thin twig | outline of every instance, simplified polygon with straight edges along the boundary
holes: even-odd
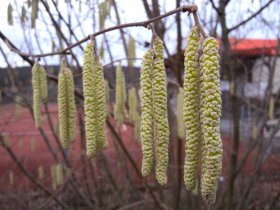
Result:
[[[56,52],[47,53],[41,54],[30,54],[24,53],[13,47],[13,46],[6,43],[12,52],[13,51],[22,56],[29,57],[44,57],[56,55],[66,54],[70,53],[68,51],[77,46],[89,40],[91,35],[95,37],[102,34],[106,33],[110,31],[131,27],[138,27],[138,26],[147,28],[147,26],[151,23],[158,21],[169,16],[180,12],[185,12],[194,13],[198,10],[196,5],[189,5],[187,6],[182,6],[164,14],[148,20],[139,22],[128,23],[115,26],[104,29],[85,37],[79,41],[75,43],[71,44],[66,48],[60,51]]]
[[[197,13],[198,12],[193,12],[193,16],[194,18],[195,24],[198,28],[203,37],[203,38],[207,38],[208,37],[205,32],[203,28],[200,23]]]

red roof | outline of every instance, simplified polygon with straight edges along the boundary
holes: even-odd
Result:
[[[278,44],[278,40],[262,39],[240,39],[230,38],[231,49],[233,54],[246,57],[253,57],[265,55],[271,56],[276,54]]]

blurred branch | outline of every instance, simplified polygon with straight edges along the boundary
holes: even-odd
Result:
[[[236,30],[236,29],[250,21],[250,20],[254,18],[258,15],[274,1],[275,0],[271,0],[266,3],[266,4],[259,8],[259,10],[246,19],[242,21],[238,24],[228,29],[228,33],[229,33],[234,30]]]
[[[12,149],[4,143],[4,140],[1,134],[0,137],[0,143],[6,150],[9,154],[11,158],[15,161],[17,165],[21,170],[35,185],[49,196],[55,200],[59,206],[60,206],[64,209],[69,209],[69,207],[64,203],[57,198],[57,196],[53,196],[55,195],[43,185],[42,185],[36,177],[32,175],[30,171],[24,166],[14,153]]]

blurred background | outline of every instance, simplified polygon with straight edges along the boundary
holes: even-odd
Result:
[[[37,209],[185,209],[201,210],[205,209],[250,210],[264,209],[269,210],[280,209],[280,134],[279,130],[280,104],[280,41],[280,0],[199,0],[195,1],[137,0],[132,1],[122,0],[8,0],[0,2],[0,144],[0,210]],[[83,100],[76,96],[78,136],[67,151],[62,148],[58,135],[57,82],[60,61],[63,57],[73,72],[76,91],[82,94],[82,72],[84,43],[72,49],[68,55],[61,55],[42,57],[39,62],[47,70],[49,99],[41,106],[42,128],[35,128],[33,118],[32,103],[31,69],[36,59],[27,54],[39,54],[59,51],[93,33],[112,26],[154,18],[178,7],[195,3],[198,7],[198,16],[207,34],[216,38],[220,46],[222,106],[221,131],[224,151],[222,173],[219,179],[216,203],[208,207],[201,198],[199,190],[192,192],[187,191],[183,182],[183,171],[185,140],[178,135],[177,117],[182,113],[177,110],[177,96],[179,89],[183,85],[184,65],[184,52],[190,30],[194,25],[192,14],[178,13],[153,23],[157,34],[164,40],[168,95],[168,111],[170,130],[168,185],[160,186],[153,175],[144,180],[141,175],[141,143],[138,137],[139,123],[127,119],[120,129],[116,127],[113,114],[115,99],[115,68],[121,62],[125,75],[127,96],[130,88],[135,87],[139,96],[139,79],[142,55],[150,46],[152,32],[144,27],[133,27],[112,31],[96,37],[97,51],[104,67],[104,74],[109,86],[107,90],[107,126],[106,131],[110,146],[91,160],[86,157],[85,144]],[[138,99],[138,111],[140,115],[140,103]],[[129,107],[127,98],[127,112]]]

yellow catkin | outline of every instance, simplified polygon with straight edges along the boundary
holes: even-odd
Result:
[[[221,98],[220,84],[219,65],[219,61],[218,46],[217,42],[214,38],[210,37],[205,39],[203,45],[203,53],[201,59],[200,88],[201,99],[200,100],[200,119],[202,127],[203,142],[202,145],[202,166],[201,189],[201,193],[203,198],[210,204],[214,203],[216,198],[216,193],[217,181],[220,175],[222,163],[221,161],[222,155],[222,143],[220,133]]]
[[[63,183],[63,173],[61,164],[57,164],[56,166],[55,164],[55,176],[56,184],[57,186],[61,186]]]
[[[142,153],[143,157],[142,164],[142,172],[143,178],[147,176],[151,173],[154,159],[153,152],[153,112],[154,114],[153,105],[153,101],[152,78],[152,74],[153,50],[151,49],[145,53],[143,57],[140,75],[140,91],[141,111],[140,134],[142,146]]]
[[[140,126],[141,118],[139,113],[137,112],[135,116],[134,127],[134,133],[135,139],[140,140]]]
[[[59,123],[59,131],[60,139],[64,148],[69,148],[70,142],[74,140],[76,137],[76,113],[75,104],[74,89],[74,85],[73,76],[71,70],[67,68],[62,64],[61,67],[58,79],[58,101]]]
[[[10,136],[7,134],[6,134],[3,136],[4,140],[4,146],[6,147],[10,147]]]
[[[103,68],[101,64],[98,59],[98,58],[94,57],[93,60],[93,68],[94,88],[94,108],[96,117],[96,128],[97,134],[96,132],[97,138],[97,149],[101,149],[107,147],[108,145],[107,139],[106,136],[106,90],[104,77]]]
[[[87,155],[90,159],[91,158],[96,154],[96,147],[97,141],[96,137],[95,114],[93,109],[94,105],[94,87],[93,68],[93,61],[92,57],[93,47],[92,43],[88,43],[85,49],[84,55],[83,72],[83,83],[84,101],[85,123],[86,139]]]
[[[106,99],[106,115],[109,116],[110,114],[110,89],[109,85],[108,80],[105,80],[105,85]]]
[[[57,188],[56,173],[56,165],[52,165],[51,167],[51,171],[52,185],[53,190],[56,190]]]
[[[32,0],[31,7],[31,28],[35,28],[36,20],[38,16],[38,4],[39,4],[38,0]]]
[[[199,147],[199,123],[198,84],[198,75],[199,71],[198,66],[198,57],[199,37],[199,32],[197,27],[192,28],[188,41],[185,52],[184,64],[185,68],[184,85],[184,107],[183,105],[184,113],[185,128],[186,138],[186,154],[184,166],[184,182],[188,190],[192,191],[195,190],[198,171]]]
[[[135,87],[132,87],[129,91],[128,99],[129,101],[129,118],[131,122],[135,122],[137,113],[137,108],[138,102],[137,95]]]
[[[35,123],[35,127],[39,128],[40,126],[41,128],[41,122],[40,109],[41,99],[40,82],[40,68],[38,63],[36,63],[33,65],[32,72],[32,80],[33,98],[33,112]]]
[[[177,97],[177,130],[178,138],[183,139],[184,137],[184,132],[185,134],[184,128],[185,130],[184,121],[183,107],[184,101],[184,92],[183,88],[179,88],[179,91]]]
[[[125,112],[125,103],[126,99],[125,84],[125,80],[121,65],[119,65],[116,70],[116,81],[115,90],[116,88],[115,95],[115,107],[114,114],[116,122],[118,127],[121,127],[124,121],[126,113]]]
[[[274,116],[275,102],[273,95],[270,99],[269,104],[269,119],[274,119]]]
[[[7,9],[7,15],[8,23],[9,25],[13,25],[13,18],[12,11],[13,13],[13,8],[10,2]]]
[[[41,96],[41,100],[45,101],[46,100],[48,96],[48,92],[47,79],[44,67],[40,67],[40,86]]]
[[[15,115],[17,119],[20,117],[21,113],[21,97],[17,95],[15,98]]]
[[[26,10],[24,6],[22,6],[21,15],[20,17],[21,23],[25,23],[23,22],[25,21],[27,16],[26,15]]]
[[[42,180],[44,177],[44,167],[43,166],[39,166],[38,171],[38,179]]]
[[[155,140],[156,148],[156,177],[158,182],[162,185],[167,183],[167,170],[169,158],[168,150],[169,144],[169,129],[167,111],[167,98],[166,75],[164,63],[163,44],[162,40],[158,36],[154,40],[154,48],[156,57],[154,61],[153,72],[153,85],[154,107],[154,111],[155,127],[156,131],[155,136],[156,136]]]
[[[129,36],[128,51],[128,57],[131,58],[135,58],[136,56],[135,40],[134,39],[132,36]],[[129,59],[128,61],[128,65],[129,67],[133,67],[134,63],[134,60],[133,59]]]

